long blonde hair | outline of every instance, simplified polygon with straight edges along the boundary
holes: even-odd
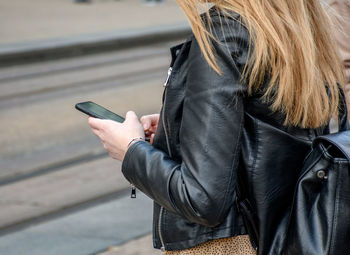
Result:
[[[251,41],[254,45],[249,60],[242,73],[242,80],[247,84],[249,93],[256,91],[263,83],[264,77],[268,73],[270,78],[262,98],[267,102],[270,102],[272,111],[280,111],[285,114],[285,125],[291,125],[306,128],[314,128],[327,124],[331,117],[337,115],[340,97],[338,83],[343,85],[343,74],[341,62],[339,61],[331,32],[330,20],[319,0],[211,0],[210,3],[215,4],[216,8],[226,15],[235,12],[239,14],[249,32]],[[212,46],[213,35],[200,16],[199,4],[204,4],[203,0],[177,0],[179,5],[183,9],[191,24],[193,32],[208,63],[216,72],[221,73],[216,61]],[[210,19],[208,10],[206,16]]]

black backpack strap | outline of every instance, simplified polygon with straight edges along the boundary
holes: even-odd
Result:
[[[342,156],[338,155],[337,157],[341,157],[346,158],[350,163],[350,131],[342,131],[344,132],[340,132],[332,134],[321,136],[318,137],[314,140],[313,145],[314,148],[320,144],[322,144],[326,148],[330,145],[334,146],[340,152]]]

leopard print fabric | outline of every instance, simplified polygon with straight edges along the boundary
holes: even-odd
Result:
[[[253,248],[247,235],[238,236],[213,240],[186,250],[166,251],[165,250],[164,255],[257,255],[256,250]]]

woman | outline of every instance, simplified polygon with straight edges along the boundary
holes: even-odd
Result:
[[[202,0],[178,0],[179,4],[186,14],[192,26],[193,34],[185,43],[171,49],[173,58],[163,97],[163,105],[160,115],[143,116],[140,123],[134,112],[127,112],[125,123],[121,124],[112,121],[89,118],[89,123],[94,133],[99,136],[111,157],[123,161],[122,170],[127,180],[154,200],[153,238],[155,247],[165,250],[167,254],[256,254],[246,234],[248,229],[236,204],[238,177],[242,179],[242,190],[254,196],[252,207],[258,210],[258,235],[272,235],[278,210],[290,202],[288,190],[283,188],[293,186],[297,172],[316,132],[328,133],[327,125],[331,117],[337,115],[340,96],[337,81],[342,81],[341,65],[336,55],[328,27],[328,18],[318,0],[301,1],[297,0],[214,0],[210,3],[216,5],[201,15],[197,12]],[[270,244],[259,241],[253,245],[264,252]],[[270,181],[282,179],[283,186],[277,186]],[[151,136],[151,143],[144,141],[145,133]]]

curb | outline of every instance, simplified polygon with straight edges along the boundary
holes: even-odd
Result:
[[[81,55],[106,52],[113,50],[117,50],[175,40],[183,39],[190,35],[191,31],[190,27],[185,24],[179,24],[177,25],[173,25],[141,29],[109,32],[97,34],[76,36],[76,37],[53,39],[23,43],[3,45],[0,45],[0,67],[10,66],[12,65],[30,63],[48,60],[79,56]]]

